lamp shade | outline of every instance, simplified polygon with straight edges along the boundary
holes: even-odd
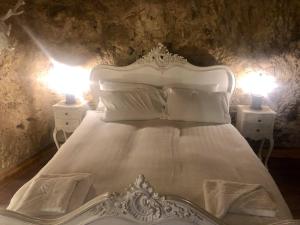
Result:
[[[52,61],[52,67],[44,78],[43,81],[49,88],[56,92],[60,94],[64,94],[67,96],[73,96],[77,98],[83,98],[83,94],[89,90],[89,79],[90,71],[82,67],[76,66],[72,66],[60,63],[56,61]]]
[[[273,91],[273,89],[277,87],[277,85],[273,76],[267,75],[264,74],[260,72],[261,73],[250,72],[240,78],[239,83],[240,88],[245,92],[256,96],[262,96],[266,97],[269,93]]]

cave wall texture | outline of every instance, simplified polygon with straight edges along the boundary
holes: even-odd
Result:
[[[40,76],[48,70],[50,61],[23,29],[28,28],[56,60],[78,65],[93,65],[98,57],[103,64],[126,65],[131,63],[154,47],[159,42],[165,44],[171,52],[182,55],[195,65],[204,66],[219,64],[227,64],[239,76],[248,68],[258,68],[271,72],[276,78],[280,86],[270,96],[267,103],[278,113],[275,130],[276,147],[300,147],[300,87],[300,0],[294,0],[147,0],[26,0],[25,14],[9,20],[13,24],[12,39],[16,41],[14,50],[2,52],[0,58],[0,157],[2,170],[8,169],[34,154],[52,142],[51,134],[53,127],[52,105],[60,98],[38,82]],[[249,97],[237,89],[232,101],[232,105],[249,103]],[[0,15],[4,14],[16,2],[0,0]]]

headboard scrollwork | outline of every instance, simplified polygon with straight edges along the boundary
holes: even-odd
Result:
[[[183,57],[176,54],[173,54],[169,52],[165,46],[160,43],[159,43],[157,47],[152,49],[148,54],[139,59],[134,63],[139,64],[155,64],[161,69],[167,68],[168,66],[176,64],[183,64],[187,63],[187,60]]]
[[[191,64],[183,57],[169,52],[166,47],[159,43],[158,46],[154,48],[147,54],[133,63],[127,66],[117,67],[119,66],[102,65],[98,65],[92,70],[91,79],[92,82],[91,89],[94,101],[98,101],[99,80],[112,80],[124,82],[144,83],[162,87],[162,86],[176,83],[187,84],[197,84],[201,85],[212,84],[219,84],[219,91],[223,91],[228,92],[230,97],[234,90],[235,86],[235,79],[233,73],[228,67],[221,65],[217,66],[201,67],[195,66]]]

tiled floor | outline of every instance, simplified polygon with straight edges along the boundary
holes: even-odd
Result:
[[[274,155],[275,157],[271,158],[269,162],[269,170],[280,189],[292,212],[295,218],[300,219],[300,157],[295,157],[294,153],[292,158],[286,155],[282,158],[283,155],[279,152],[277,155],[275,151]],[[54,147],[43,153],[38,162],[31,165],[27,168],[19,172],[5,181],[0,183],[0,207],[6,207],[14,193],[26,182],[35,175],[52,156],[56,150]],[[300,151],[299,149],[296,154]]]

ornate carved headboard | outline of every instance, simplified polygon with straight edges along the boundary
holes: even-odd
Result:
[[[190,64],[186,59],[179,55],[170,53],[164,45],[158,43],[158,46],[152,50],[146,55],[130,65],[121,67],[105,65],[98,65],[92,70],[91,77],[92,82],[91,87],[92,94],[95,102],[98,101],[99,80],[114,80],[126,82],[143,83],[159,86],[163,86],[169,84],[179,83],[188,84],[219,84],[219,91],[227,91],[230,95],[233,93],[235,86],[235,79],[231,70],[225,66],[220,66],[200,67]]]

